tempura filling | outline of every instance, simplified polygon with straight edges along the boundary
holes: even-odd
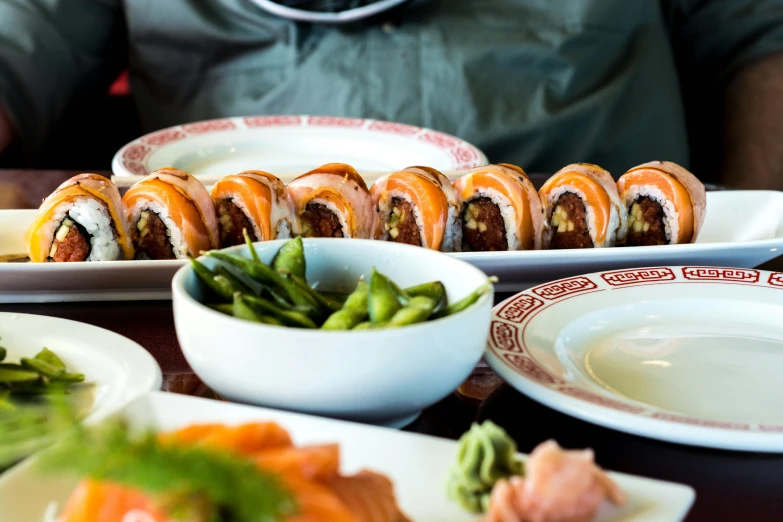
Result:
[[[225,199],[218,205],[218,218],[220,229],[220,236],[222,245],[226,247],[244,244],[245,241],[243,231],[245,229],[253,241],[259,241],[260,239],[257,235],[253,226],[250,220],[240,207],[234,203],[231,199]]]
[[[399,197],[394,197],[391,201],[391,205],[388,222],[384,224],[384,228],[388,235],[390,241],[418,246],[423,246],[420,230],[411,202]]]
[[[52,261],[59,262],[80,262],[84,261],[89,257],[91,249],[90,236],[84,227],[70,217],[66,216],[62,221],[57,230],[49,253],[49,257]]]
[[[344,237],[343,226],[337,214],[324,204],[313,202],[309,202],[301,216],[302,237],[335,237],[340,238]]]
[[[171,233],[158,213],[150,210],[141,210],[139,219],[136,223],[132,233],[132,238],[133,242],[136,247],[137,257],[144,259],[158,260],[163,259],[174,259],[176,258],[171,241]]]
[[[628,215],[628,232],[626,242],[627,246],[641,246],[664,245],[668,243],[666,235],[665,220],[665,212],[661,204],[651,197],[641,196],[629,206]]]
[[[463,249],[467,251],[508,251],[508,241],[506,235],[506,224],[502,213],[498,205],[493,202],[491,198],[482,196],[469,201],[465,206],[462,215],[462,239]]]
[[[570,192],[564,192],[555,203],[550,220],[552,238],[550,244],[550,249],[570,249],[593,248],[594,244],[589,232],[585,206],[583,201],[577,194]]]

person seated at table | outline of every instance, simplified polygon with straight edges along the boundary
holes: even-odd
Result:
[[[595,162],[617,175],[642,162],[663,158],[692,168],[704,181],[719,181],[742,188],[783,188],[783,0],[482,0],[338,0],[332,1],[270,0],[0,0],[0,150],[17,137],[33,158],[71,99],[91,82],[112,80],[104,73],[117,65],[117,56],[127,59],[135,102],[145,131],[201,119],[252,114],[318,114],[376,118],[434,128],[476,143],[492,160],[520,164],[530,171],[553,172],[572,162]],[[305,23],[273,7],[343,10],[380,8],[379,14],[339,24]]]

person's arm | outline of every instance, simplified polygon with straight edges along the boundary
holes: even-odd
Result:
[[[783,190],[783,54],[776,54],[749,65],[739,72],[729,84],[726,93],[724,122],[723,179],[726,184],[738,188]]]
[[[783,46],[783,0],[660,0],[668,17],[670,33],[681,76],[688,126],[694,173],[731,186],[760,189],[783,188]]]
[[[88,81],[95,81],[105,69],[109,58],[119,45],[125,43],[121,0],[0,0],[0,106],[4,107],[5,113],[0,112],[0,151],[8,145],[14,136],[18,137],[28,151],[35,151],[45,140],[48,132],[61,115],[71,97]]]

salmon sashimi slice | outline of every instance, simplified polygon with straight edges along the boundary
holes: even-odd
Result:
[[[370,471],[364,470],[353,476],[334,476],[321,482],[330,488],[354,516],[357,522],[405,522],[409,520],[401,511],[396,501],[392,482],[386,476]]]
[[[292,440],[288,432],[276,423],[270,422],[245,423],[237,426],[228,426],[220,424],[196,424],[174,431],[159,435],[162,442],[184,445],[190,444],[230,450],[246,455],[253,455],[262,451],[293,446]]]
[[[306,480],[299,477],[289,475],[283,478],[284,485],[295,494],[298,505],[298,509],[295,515],[286,518],[286,522],[361,522],[362,519],[356,518],[335,493],[326,485]]]
[[[80,483],[69,498],[57,522],[126,522],[130,520],[142,520],[150,522],[168,522],[168,517],[156,508],[150,497],[144,493],[130,488],[110,483],[85,480]],[[129,514],[137,513],[137,518],[128,518]]]
[[[336,476],[339,472],[340,452],[338,443],[300,447],[290,446],[264,450],[253,456],[255,463],[264,470],[277,472],[284,475],[298,475],[305,479],[312,480],[322,479]]]

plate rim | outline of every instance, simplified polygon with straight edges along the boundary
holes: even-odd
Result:
[[[147,133],[125,144],[114,154],[111,165],[112,173],[118,177],[136,177],[149,175],[149,170],[146,166],[146,160],[154,153],[171,143],[191,137],[215,133],[271,127],[340,127],[371,132],[382,132],[415,139],[445,150],[452,158],[454,165],[453,170],[464,170],[488,164],[487,155],[474,144],[453,135],[425,127],[368,118],[295,114],[290,115],[253,115],[226,117],[195,121],[172,126]]]
[[[516,338],[509,341],[510,336],[520,334],[519,329],[533,320],[539,311],[557,303],[560,299],[594,292],[669,281],[692,285],[713,284],[738,285],[777,290],[783,295],[783,273],[754,269],[706,266],[677,266],[673,265],[601,271],[565,278],[535,286],[512,296],[493,307],[490,328],[484,357],[489,366],[511,386],[532,399],[561,413],[604,427],[643,437],[700,447],[769,453],[783,453],[783,425],[722,421],[681,414],[608,393],[600,394],[553,375],[528,352],[518,345]],[[516,317],[500,315],[516,302],[522,302]],[[632,277],[647,277],[646,280],[627,282]],[[514,349],[503,349],[500,343],[505,343]],[[604,276],[614,278],[614,284]]]

